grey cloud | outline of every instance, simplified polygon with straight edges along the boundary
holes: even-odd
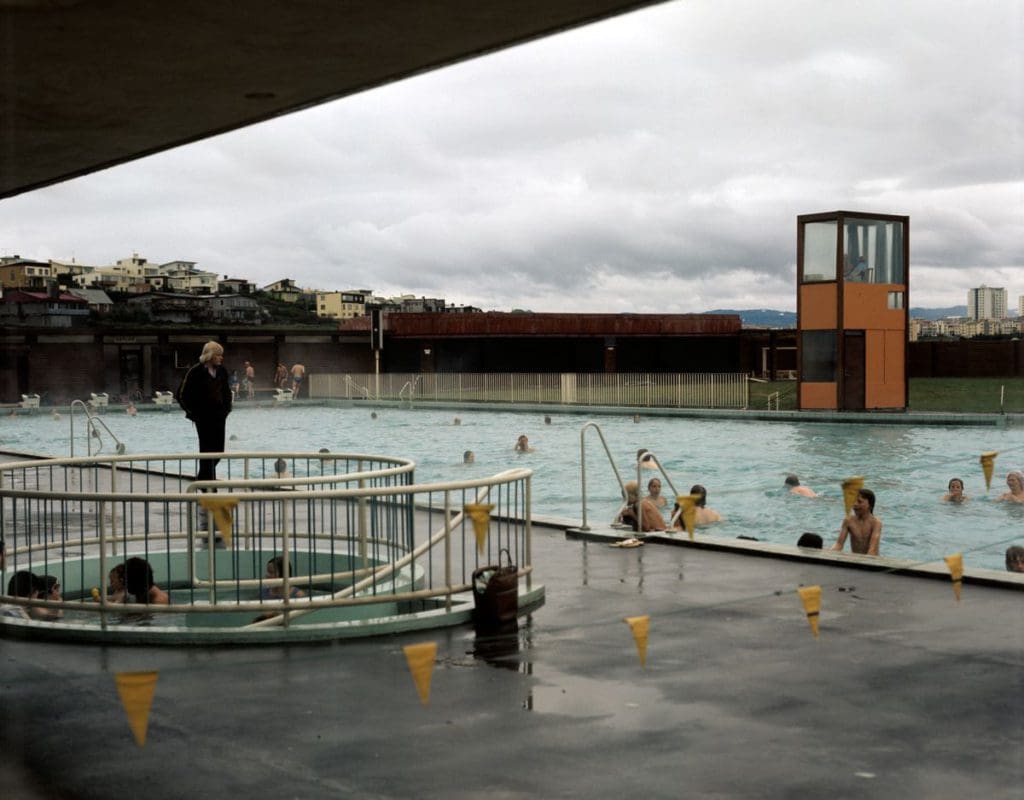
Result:
[[[287,275],[319,289],[360,287],[438,295],[487,307],[547,310],[696,311],[718,306],[794,306],[795,217],[802,213],[847,208],[910,214],[914,303],[952,305],[983,278],[1022,265],[1022,120],[1021,0],[966,5],[950,1],[830,3],[687,0],[668,4],[496,54],[5,202],[0,217],[0,250],[41,258],[77,255],[82,262],[107,263],[136,250],[155,261],[186,258],[221,274],[246,275],[263,284]]]

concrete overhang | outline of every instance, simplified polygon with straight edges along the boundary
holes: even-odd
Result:
[[[434,0],[253,0],[177,0],[168,3],[133,0],[0,0],[0,128],[4,140],[0,152],[0,198],[12,196],[474,57],[656,3],[651,0]]]

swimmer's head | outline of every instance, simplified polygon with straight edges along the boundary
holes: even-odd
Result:
[[[799,486],[800,484],[799,480],[797,475],[792,473],[787,475],[784,482],[786,486],[793,487]]]
[[[149,589],[154,585],[154,574],[151,566],[144,558],[132,557],[125,562],[125,585],[128,593],[135,596],[137,602],[147,602]]]
[[[551,418],[549,415],[545,415],[544,419],[544,423],[550,425],[551,423]]]
[[[266,567],[266,578],[284,578],[284,560],[283,556],[279,555],[268,560]],[[293,570],[291,562],[289,561],[288,568],[289,576],[293,575]]]
[[[875,502],[875,495],[873,491],[866,489],[862,489],[858,491],[858,497],[860,497],[867,501],[869,506],[869,510],[873,513]]]
[[[1024,573],[1024,547],[1018,546],[1012,546],[1006,549],[1005,558],[1006,570],[1013,572],[1020,572]]]
[[[376,420],[378,417],[377,413],[375,411],[371,413],[370,418]]]
[[[275,471],[278,476],[282,475],[286,472],[287,468],[286,461],[282,458],[278,458],[274,464]]]
[[[696,495],[699,497],[695,501],[695,505],[698,507],[705,507],[706,504],[707,492],[706,488],[698,484],[692,486],[690,490],[690,495]]]
[[[111,569],[108,575],[108,585],[110,590],[116,592],[124,589],[125,579],[125,566],[123,562]]]
[[[469,464],[474,463],[475,459],[475,455],[473,451],[468,450],[463,453],[463,464]]]
[[[964,488],[963,481],[959,478],[955,478],[950,479],[948,483],[948,490],[952,492],[956,489],[962,492]]]
[[[32,598],[37,592],[35,575],[28,571],[23,570],[17,572],[10,578],[7,588],[7,593],[12,596],[17,597],[25,597]]]
[[[461,419],[459,417],[455,417],[453,420],[452,424],[457,426],[462,424],[461,423]]]

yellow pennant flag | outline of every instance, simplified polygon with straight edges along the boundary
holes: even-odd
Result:
[[[239,499],[229,496],[219,496],[213,495],[200,498],[200,504],[206,511],[212,511],[215,525],[226,546],[230,549],[232,541],[232,524],[233,510],[239,503]]]
[[[681,511],[681,516],[685,529],[688,533],[692,541],[694,534],[697,508],[696,504],[701,495],[691,494],[689,495],[678,495],[676,501],[680,507]]]
[[[818,639],[819,631],[819,620],[821,605],[822,591],[820,586],[816,585],[815,586],[801,587],[797,589],[814,636]]]
[[[432,674],[438,645],[434,642],[409,645],[403,648],[409,669],[414,681],[423,705],[429,705]]]
[[[474,503],[464,505],[464,510],[470,517],[473,523],[474,531],[476,537],[479,553],[483,554],[489,526],[490,513],[494,508],[494,504],[480,504]]]
[[[623,619],[630,626],[636,645],[641,666],[645,666],[648,640],[650,618],[648,614],[641,616],[627,617]]]
[[[988,451],[981,454],[980,461],[984,474],[987,492],[990,488],[993,474],[995,459],[999,451]]]
[[[148,728],[148,718],[158,677],[158,671],[150,672],[122,672],[115,675],[116,686],[132,732],[138,747],[144,747]]]
[[[853,476],[842,481],[842,487],[844,499],[845,512],[848,516],[856,500],[858,492],[864,487],[864,479],[860,476]]]
[[[955,595],[958,602],[961,600],[961,593],[963,573],[963,558],[961,553],[957,553],[943,558],[950,571]]]

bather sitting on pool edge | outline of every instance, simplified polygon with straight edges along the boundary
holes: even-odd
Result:
[[[615,522],[619,524],[629,524],[633,530],[642,532],[661,531],[666,529],[665,519],[659,509],[647,497],[639,501],[639,485],[637,481],[631,480],[624,484],[626,496],[624,505],[616,517]]]

